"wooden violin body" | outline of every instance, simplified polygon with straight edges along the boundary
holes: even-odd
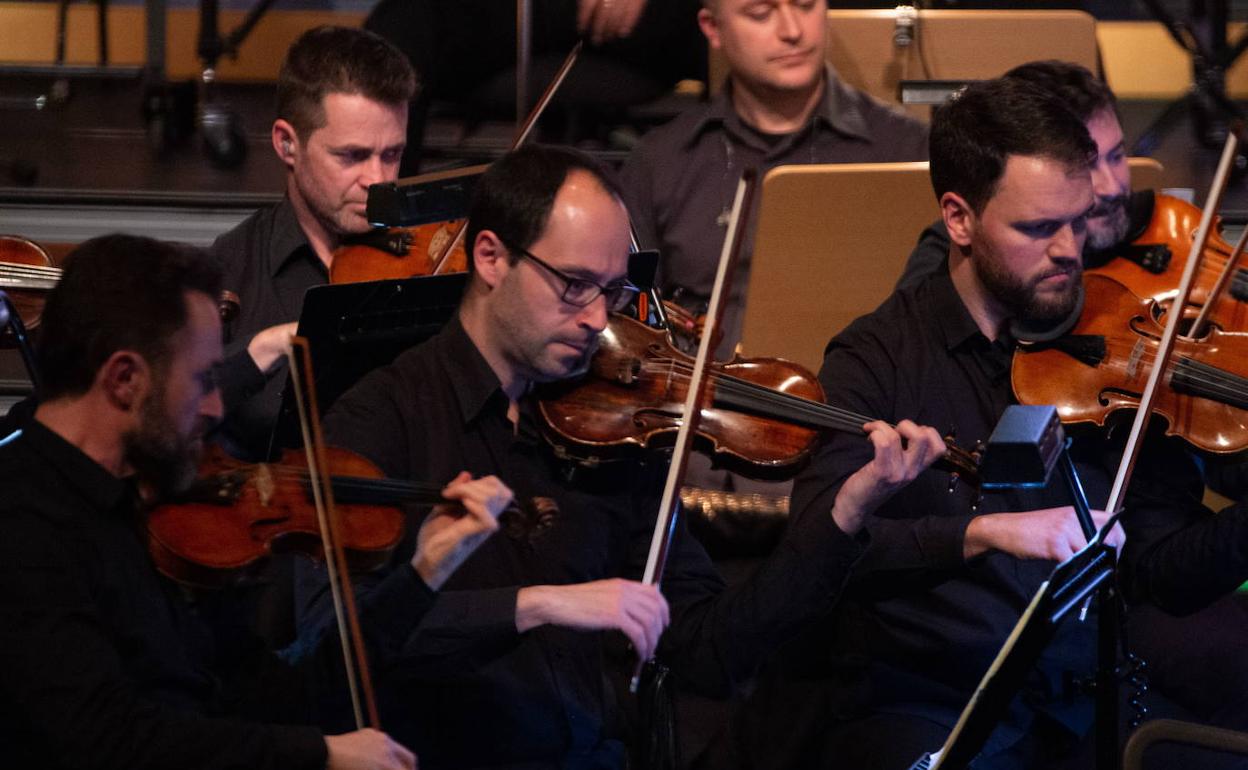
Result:
[[[1172,196],[1157,194],[1153,214],[1145,231],[1120,255],[1097,267],[1088,269],[1088,275],[1102,275],[1113,278],[1139,297],[1156,300],[1159,317],[1174,299],[1202,216],[1202,209]],[[1208,303],[1209,295],[1233,248],[1220,237],[1221,223],[1216,217],[1192,290],[1188,313]],[[1232,277],[1225,293],[1213,310],[1209,320],[1226,331],[1248,331],[1248,272],[1239,268]]]
[[[0,287],[9,297],[28,330],[37,327],[47,293],[53,288],[59,279],[60,273],[48,252],[35,242],[16,235],[0,235]]]
[[[1085,277],[1085,309],[1078,323],[1067,336],[1042,346],[1021,347],[1015,355],[1011,374],[1014,391],[1021,404],[1054,404],[1063,422],[1103,425],[1117,412],[1135,409],[1153,364],[1163,329],[1157,318],[1156,300],[1140,298],[1123,285],[1101,274]],[[1232,453],[1248,447],[1248,334],[1214,329],[1198,340],[1177,339],[1172,363],[1157,394],[1153,411],[1167,420],[1167,434],[1181,436],[1199,449],[1216,453]]]
[[[458,230],[465,226],[466,220],[456,219],[410,227],[380,228],[352,239],[335,251],[330,271],[330,282],[336,284],[377,280],[396,279],[433,274],[438,258],[455,239]],[[463,272],[467,271],[467,256],[461,240],[450,251],[438,273]]]
[[[638,450],[671,446],[679,426],[693,358],[673,348],[666,333],[619,314],[612,315],[585,377],[549,386],[539,405],[557,451],[593,463]],[[715,365],[706,407],[702,411],[699,444],[726,466],[751,477],[770,478],[790,476],[811,453],[819,433],[815,427],[782,423],[734,404],[755,395],[750,386],[821,403],[823,391],[813,374],[796,364],[778,359],[736,359]]]
[[[277,463],[253,464],[236,461],[214,448],[205,454],[197,481],[177,502],[154,507],[147,516],[148,548],[159,570],[182,583],[204,586],[220,586],[258,567],[274,552],[296,552],[323,559],[320,533],[303,453],[290,450]],[[364,571],[382,566],[402,537],[404,526],[403,512],[390,500],[367,493],[385,477],[373,464],[348,450],[327,448],[335,494],[341,497],[337,506],[344,546],[351,568]],[[363,499],[352,491],[365,490]]]

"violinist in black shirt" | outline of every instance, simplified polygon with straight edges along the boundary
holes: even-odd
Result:
[[[326,768],[393,769],[414,767],[413,754],[377,730],[365,730],[326,737],[309,725],[311,693],[342,687],[338,640],[316,628],[280,659],[250,646],[226,647],[213,638],[179,588],[157,573],[147,552],[140,499],[178,490],[194,479],[204,435],[223,412],[214,374],[222,360],[221,327],[216,306],[221,274],[203,253],[143,238],[110,235],[84,243],[66,260],[63,278],[48,298],[38,345],[43,374],[36,416],[0,448],[0,735],[5,766],[35,768]],[[511,496],[497,480],[460,478],[443,492],[460,506],[435,508],[409,561],[389,574],[362,610],[362,623],[373,657],[381,664],[434,602],[434,589],[496,524],[495,517]]]
[[[973,441],[986,438],[1012,398],[1008,374],[1015,336],[1021,329],[1052,326],[1078,309],[1084,244],[1096,203],[1091,176],[1098,149],[1079,118],[1052,94],[1020,79],[1008,77],[971,86],[934,115],[931,134],[931,177],[951,240],[946,267],[894,295],[831,340],[820,376],[830,402],[861,412],[919,420]],[[947,493],[945,481],[929,471],[895,494],[868,517],[869,546],[837,611],[805,661],[822,660],[827,696],[824,717],[807,726],[807,762],[863,768],[907,768],[923,754],[939,747],[1035,590],[1055,565],[1084,543],[1060,479],[1041,489],[986,493],[976,509],[972,490]],[[1181,444],[1151,436],[1134,471],[1122,520],[1120,585],[1127,598],[1181,613],[1197,610],[1241,583],[1248,571],[1239,550],[1248,520],[1238,508],[1211,517],[1200,504],[1201,477]],[[1091,725],[1091,697],[1077,685],[1094,670],[1096,613],[1083,622],[1064,622],[975,764],[977,768],[1078,767],[1080,739]],[[795,521],[824,514],[864,455],[861,445],[831,435],[794,488]],[[1121,435],[1102,431],[1079,435],[1071,451],[1093,505],[1104,503],[1121,451]]]
[[[584,370],[612,311],[623,309],[636,291],[627,281],[629,221],[616,187],[593,160],[569,150],[529,145],[492,164],[475,189],[467,235],[473,272],[457,317],[442,333],[365,378],[335,403],[325,421],[329,438],[372,459],[393,477],[447,478],[460,471],[496,474],[541,512],[528,525],[508,526],[465,563],[412,634],[400,660],[382,676],[382,720],[419,753],[425,767],[619,768],[625,759],[604,631],[623,631],[641,658],[656,653],[682,684],[721,695],[750,675],[760,658],[806,622],[829,611],[861,546],[853,537],[870,508],[945,452],[938,434],[905,421],[895,429],[872,422],[866,456],[833,507],[797,526],[748,582],[727,591],[700,545],[682,528],[675,536],[661,590],[639,583],[657,512],[664,461],[625,461],[575,469],[555,456],[541,436],[533,390],[540,383],[566,379]],[[621,674],[631,671],[632,661],[615,658]]]

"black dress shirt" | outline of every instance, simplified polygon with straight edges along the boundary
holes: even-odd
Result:
[[[845,714],[896,713],[919,716],[950,727],[1035,590],[1055,565],[1050,561],[1017,559],[996,550],[967,561],[963,557],[964,534],[974,515],[1069,505],[1070,499],[1057,475],[1044,490],[985,493],[977,513],[970,510],[975,493],[965,486],[948,493],[948,474],[933,468],[892,497],[869,518],[870,545],[856,569],[832,628],[833,678]],[[1011,349],[1008,339],[991,342],[979,331],[944,269],[912,288],[894,293],[877,311],[854,322],[830,343],[820,375],[829,403],[892,422],[905,418],[954,434],[966,445],[987,439],[1005,407],[1013,401],[1009,380]],[[1127,535],[1121,558],[1120,582],[1129,599],[1152,601],[1171,612],[1191,611],[1233,589],[1248,573],[1248,555],[1243,552],[1248,520],[1237,508],[1212,517],[1200,504],[1201,477],[1179,443],[1152,438],[1147,444],[1133,475],[1122,523]],[[1043,711],[1078,734],[1090,724],[1090,700],[1070,686],[1074,678],[1089,676],[1095,665],[1095,620],[1066,622],[1046,650],[1015,706],[986,749],[989,754],[1007,747],[1023,735],[1035,710]],[[870,457],[871,445],[856,435],[831,435],[795,486],[793,506],[797,520],[825,515],[844,480]],[[1099,431],[1078,436],[1072,452],[1093,507],[1104,506],[1121,447]]]
[[[406,657],[381,675],[384,724],[419,753],[424,768],[461,767],[574,768],[620,767],[623,754],[603,635],[547,625],[520,634],[516,628],[516,592],[525,585],[578,583],[613,577],[640,578],[649,545],[665,463],[622,462],[594,471],[569,469],[555,458],[538,433],[529,398],[522,401],[518,427],[507,418],[508,401],[493,372],[456,319],[437,336],[368,376],[336,402],[325,423],[329,441],[362,452],[392,476],[445,482],[464,469],[476,475],[496,474],[523,500],[543,499],[537,519],[511,519],[453,574],[406,647]],[[673,613],[658,653],[688,684],[720,694],[753,670],[760,656],[791,634],[801,621],[827,613],[860,547],[826,516],[808,516],[749,583],[727,592],[703,550],[683,529],[677,534],[662,587]],[[628,660],[614,661],[624,673],[632,669]]]
[[[338,643],[321,629],[312,630],[280,660],[253,644],[225,648],[210,634],[179,588],[156,573],[146,549],[133,484],[120,480],[36,420],[30,420],[17,438],[0,449],[0,700],[0,727],[6,766],[29,768],[281,768],[323,768],[327,756],[324,741],[318,729],[240,721],[225,714],[280,721],[307,720],[312,699],[342,688]],[[432,602],[432,594],[411,569],[395,571],[374,593],[376,602],[361,610],[371,652],[384,661]]]
[[[259,210],[215,241],[210,249],[225,271],[223,288],[238,294],[241,310],[226,330],[226,360],[221,372],[221,388],[227,416],[214,436],[235,456],[259,460],[267,455],[270,439],[280,408],[288,371],[284,358],[267,375],[259,370],[245,348],[257,332],[276,325],[298,321],[306,289],[328,283],[328,270],[307,242],[288,197],[275,206]]]

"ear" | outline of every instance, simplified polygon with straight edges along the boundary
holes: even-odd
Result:
[[[473,266],[476,274],[491,288],[496,287],[506,273],[511,263],[511,255],[509,250],[495,232],[488,230],[479,232],[474,242],[472,252]]]
[[[279,159],[287,168],[292,168],[301,149],[296,131],[292,125],[283,119],[276,119],[271,130],[271,140],[273,148]]]
[[[972,209],[965,199],[953,192],[946,192],[940,199],[941,214],[952,242],[963,248],[970,246],[975,227],[976,217]]]
[[[133,413],[141,406],[154,386],[152,378],[152,368],[142,356],[134,351],[120,350],[113,353],[98,370],[96,377],[96,387],[100,388],[109,403],[122,412]]]
[[[698,24],[702,32],[707,39],[711,48],[716,50],[720,49],[722,44],[716,18],[713,12],[705,6],[699,9],[697,17]]]

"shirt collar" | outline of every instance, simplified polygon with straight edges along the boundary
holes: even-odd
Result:
[[[64,484],[78,492],[95,508],[101,511],[118,511],[124,501],[133,501],[135,492],[133,483],[115,476],[71,443],[35,419],[30,419],[23,424],[21,440],[26,448],[42,456],[60,475]]]
[[[949,273],[946,260],[945,265],[928,279],[925,285],[931,293],[934,315],[947,349],[951,351],[975,339],[987,341],[956,289]]]
[[[865,119],[857,103],[856,95],[849,86],[840,81],[830,66],[825,64],[825,87],[820,101],[811,115],[811,121],[821,123],[844,136],[867,142],[872,142]],[[744,123],[733,107],[731,97],[733,82],[730,76],[720,91],[711,101],[701,120],[696,124],[687,144],[691,146],[703,132],[722,127],[739,139],[745,136]]]
[[[467,424],[476,419],[496,396],[502,396],[501,383],[456,316],[451,319],[440,334],[442,350],[442,364],[455,395],[463,422]]]
[[[307,238],[299,224],[293,205],[288,196],[284,196],[274,210],[268,253],[270,261],[269,268],[271,276],[276,276],[287,263],[300,256],[316,259]]]

